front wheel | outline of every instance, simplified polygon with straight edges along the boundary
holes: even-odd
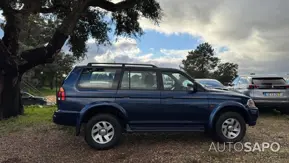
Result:
[[[93,117],[89,120],[86,126],[85,131],[85,139],[86,141],[92,148],[100,150],[110,149],[111,148],[118,144],[122,134],[122,129],[118,119],[111,115],[105,114],[101,114]]]
[[[241,141],[244,137],[246,132],[246,124],[243,117],[238,113],[234,112],[225,112],[218,117],[215,124],[215,135],[214,135],[217,140],[217,141],[224,142],[237,142]]]

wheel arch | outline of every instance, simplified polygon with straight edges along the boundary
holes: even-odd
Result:
[[[98,114],[110,114],[114,116],[119,119],[121,124],[122,124],[122,127],[126,127],[125,126],[128,120],[127,111],[126,113],[125,109],[118,105],[114,103],[103,103],[101,104],[97,104],[89,105],[82,109],[80,113],[77,121],[76,130],[76,135],[79,135],[82,122],[83,123],[89,122],[88,121],[89,119]]]
[[[249,121],[249,115],[248,111],[242,104],[238,103],[227,103],[229,104],[225,104],[221,105],[213,110],[210,115],[208,126],[208,128],[212,129],[217,119],[222,113],[227,112],[235,112],[240,114],[244,119],[247,124]]]

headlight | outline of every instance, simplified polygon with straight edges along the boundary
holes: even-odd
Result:
[[[254,101],[251,99],[250,98],[247,102],[248,107],[253,108],[259,109],[255,106],[255,105]]]

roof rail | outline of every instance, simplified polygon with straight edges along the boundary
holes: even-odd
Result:
[[[153,67],[153,68],[157,68],[157,66],[150,64],[140,64],[126,63],[88,63],[87,66],[100,65],[122,65],[124,67],[127,65],[144,66]]]

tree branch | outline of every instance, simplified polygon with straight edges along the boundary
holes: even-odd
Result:
[[[51,7],[43,7],[39,9],[39,12],[42,13],[51,13],[55,12],[59,10],[66,10],[66,11],[70,10],[70,8],[64,5],[58,4],[56,4]]]
[[[90,5],[88,6],[97,7],[104,9],[108,11],[114,12],[125,9],[134,7],[137,3],[140,0],[126,0],[116,3],[111,2],[106,0],[94,0],[88,4]]]

